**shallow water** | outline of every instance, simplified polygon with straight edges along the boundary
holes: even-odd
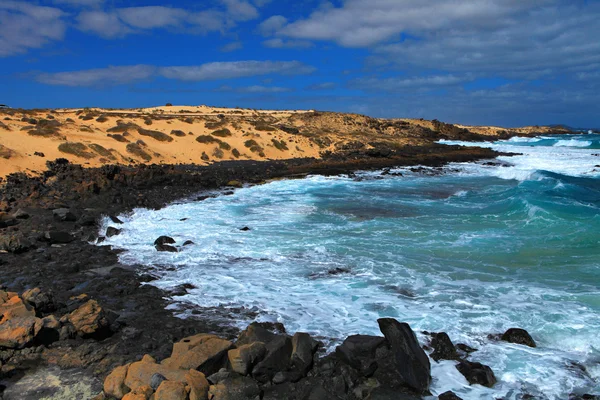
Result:
[[[279,181],[237,190],[234,195],[170,206],[158,211],[139,209],[123,218],[124,233],[105,242],[127,250],[119,256],[124,263],[140,263],[154,269],[161,278],[152,283],[165,289],[189,282],[197,287],[176,300],[198,307],[222,306],[258,312],[260,320],[282,321],[290,332],[306,331],[324,338],[341,338],[354,333],[379,334],[376,318],[393,317],[409,323],[415,331],[446,331],[455,343],[464,343],[479,349],[470,358],[491,366],[500,382],[492,389],[469,385],[449,361],[432,364],[433,394],[453,390],[465,399],[516,398],[523,392],[551,399],[566,398],[570,392],[600,393],[600,260],[600,178],[599,135],[579,135],[567,137],[544,137],[480,144],[493,149],[523,153],[515,157],[501,157],[498,163],[451,164],[441,176],[427,176],[399,168],[403,176],[380,177],[378,173],[361,174],[362,179],[313,177],[302,180]],[[511,327],[527,328],[539,345],[536,349],[488,340],[487,334],[502,332]],[[173,236],[179,244],[188,239],[196,243],[177,254],[155,252],[152,243],[159,235]],[[242,328],[250,322],[243,311],[234,323]],[[238,230],[247,225],[252,231]],[[588,368],[584,374],[578,366]]]

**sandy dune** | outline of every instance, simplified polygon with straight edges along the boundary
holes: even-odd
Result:
[[[384,142],[392,147],[429,142],[434,139],[437,132],[441,132],[439,123],[423,120],[409,119],[383,120],[360,115],[293,110],[263,110],[218,108],[203,106],[168,106],[139,109],[68,109],[44,110],[0,109],[0,177],[16,172],[38,174],[46,170],[46,161],[61,157],[86,166],[95,167],[107,164],[133,164],[146,163],[169,164],[185,163],[204,164],[225,160],[253,160],[286,159],[300,157],[319,157],[322,152],[351,147],[369,148],[373,142]],[[498,135],[504,129],[491,127],[466,127],[469,131],[487,135]],[[523,128],[522,133],[531,133],[535,128]]]

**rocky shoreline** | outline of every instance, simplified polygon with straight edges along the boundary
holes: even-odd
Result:
[[[254,325],[242,333],[253,329],[271,333],[274,343],[259,336],[248,342],[231,342],[240,332],[215,321],[210,310],[193,319],[177,319],[166,308],[170,294],[144,283],[155,279],[135,268],[119,265],[117,250],[88,243],[96,239],[99,218],[108,214],[118,227],[118,215],[136,207],[159,208],[178,199],[202,200],[201,191],[220,189],[225,194],[242,183],[257,184],[269,179],[301,177],[310,174],[336,175],[361,170],[417,165],[440,166],[453,161],[464,162],[492,158],[499,154],[487,149],[432,145],[401,149],[377,148],[368,151],[354,150],[329,155],[324,158],[258,162],[253,161],[223,162],[204,167],[191,165],[126,167],[116,166],[88,169],[60,160],[48,163],[48,170],[42,177],[8,176],[0,193],[0,266],[2,270],[0,336],[1,398],[90,398],[101,392],[118,397],[106,387],[106,376],[124,375],[123,385],[115,380],[123,392],[130,388],[129,399],[152,398],[147,385],[127,384],[127,375],[136,363],[158,365],[155,360],[173,359],[175,351],[186,338],[196,338],[202,345],[206,334],[217,334],[207,342],[229,343],[210,357],[210,367],[194,373],[203,363],[184,366],[189,375],[178,381],[163,374],[169,384],[149,385],[155,398],[207,398],[224,399],[261,398],[265,399],[390,398],[416,399],[426,394],[429,383],[428,359],[409,333],[410,327],[384,320],[383,339],[347,339],[337,352],[322,358],[313,339],[302,334],[286,336],[282,327]],[[411,349],[408,355],[414,365],[409,384],[404,373],[398,375],[399,349],[405,349],[408,342]],[[26,388],[18,385],[53,370],[52,384]],[[87,382],[76,397],[65,393],[68,378],[81,373],[80,383]],[[464,360],[464,374],[482,375],[491,382],[488,371]],[[253,361],[242,368],[230,352],[242,353],[243,349]],[[162,397],[160,387],[165,385],[182,395],[178,397]],[[434,353],[438,343],[448,344],[446,338],[439,335],[431,336]],[[265,359],[277,365],[265,367],[268,373],[254,371]],[[206,377],[213,384],[197,393],[192,390],[198,384],[204,388]],[[229,381],[245,389],[238,392],[230,390]],[[203,354],[211,352],[202,346],[195,346]],[[381,365],[371,372],[373,362]]]

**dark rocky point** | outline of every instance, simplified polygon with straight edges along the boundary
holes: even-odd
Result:
[[[536,347],[536,343],[527,331],[523,329],[517,328],[510,328],[501,336],[501,340],[512,343],[519,344],[527,346],[534,348]]]
[[[174,239],[170,237],[166,236],[161,236],[155,240],[154,243],[155,246],[160,245],[170,244],[174,244],[176,243]]]
[[[109,238],[115,236],[116,236],[122,233],[122,230],[114,227],[108,227],[106,231],[105,236]]]
[[[489,387],[493,387],[497,381],[495,376],[493,372],[490,367],[476,362],[471,362],[463,360],[456,367],[460,373],[464,376],[470,384],[479,384],[483,386]]]

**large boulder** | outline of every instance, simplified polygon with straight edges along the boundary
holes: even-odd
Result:
[[[378,348],[387,344],[385,338],[381,337],[362,335],[354,335],[348,337],[341,345],[336,348],[336,355],[340,360],[349,365],[361,373],[364,377],[368,377],[372,375],[378,367],[376,353]]]
[[[178,252],[178,249],[176,247],[165,244],[157,244],[159,245],[155,245],[155,249],[159,252],[169,252],[174,253]]]
[[[305,376],[312,367],[313,363],[313,357],[319,345],[316,341],[312,339],[308,333],[297,332],[292,338],[291,370],[296,376],[292,377],[292,381],[296,381]]]
[[[188,371],[176,369],[173,369],[161,364],[157,364],[155,360],[146,354],[141,361],[132,363],[129,367],[127,371],[126,377],[124,382],[126,386],[133,390],[143,385],[151,386],[152,379],[155,374],[159,374],[165,377],[167,380],[181,382],[186,382],[186,374]]]
[[[501,340],[512,343],[519,344],[527,346],[534,348],[536,347],[536,343],[531,336],[526,330],[518,328],[510,328],[502,335]]]
[[[27,252],[32,246],[29,240],[26,239],[23,235],[19,234],[11,234],[7,233],[0,236],[0,250],[6,251],[10,253],[19,254]]]
[[[175,244],[176,242],[174,239],[168,236],[161,236],[155,240],[154,243],[155,246],[160,245],[171,244]]]
[[[290,366],[293,347],[291,338],[287,336],[280,336],[266,344],[266,355],[252,370],[252,376],[258,381],[262,383],[266,383],[272,380],[275,375],[279,372],[287,370]]]
[[[63,222],[74,222],[78,219],[77,218],[68,208],[61,208],[57,209],[53,209],[53,215],[56,220]]]
[[[3,323],[17,317],[35,317],[35,312],[34,308],[24,302],[20,297],[16,296],[11,297],[6,299],[0,306],[0,323]]]
[[[394,319],[388,318],[383,318],[378,320],[378,324],[388,343],[394,360],[395,374],[399,379],[398,382],[405,386],[413,389],[419,393],[427,393],[431,380],[429,359],[419,344],[415,334],[408,324],[399,322]]]
[[[207,375],[211,375],[226,365],[227,359],[227,351],[234,347],[231,342],[209,334],[199,334],[194,336],[188,337],[173,345],[172,353],[170,357],[162,361],[162,364],[173,369],[185,369],[183,370],[195,369]]]
[[[204,374],[198,371],[194,370],[189,370],[185,375],[185,380],[190,390],[189,396],[189,400],[206,400],[208,396],[209,387],[210,385],[206,378]]]
[[[44,233],[43,239],[50,244],[67,244],[73,242],[76,238],[68,232],[58,231],[48,231]]]
[[[126,394],[130,392],[130,388],[126,386],[125,381],[129,367],[129,364],[117,367],[106,377],[103,387],[105,395],[111,396],[117,399],[122,399]]]
[[[246,344],[234,349],[228,350],[228,358],[232,370],[242,375],[248,375],[256,363],[262,360],[262,359],[266,353],[266,347],[264,343],[260,342],[255,342],[250,344]]]
[[[276,338],[281,336],[280,334],[273,332],[272,328],[270,324],[266,323],[253,322],[243,331],[240,334],[236,343],[238,347],[243,345],[248,344],[255,342],[261,342],[266,344],[270,342]]]
[[[187,400],[188,397],[185,384],[183,382],[179,382],[166,380],[161,383],[154,395],[154,400]]]
[[[95,300],[89,300],[71,313],[68,315],[68,320],[75,328],[78,334],[83,337],[100,337],[108,335],[110,332],[109,326],[110,324],[103,309],[100,306]]]
[[[41,329],[41,320],[38,318],[30,316],[24,317],[16,317],[0,324],[0,348],[21,349],[31,344]]]
[[[36,313],[39,317],[39,315],[55,311],[56,310],[56,306],[53,295],[48,292],[43,292],[38,288],[34,288],[26,291],[21,296],[24,301],[35,309]]]
[[[209,392],[209,398],[212,400],[253,400],[260,397],[260,389],[257,383],[253,379],[246,377],[240,377],[242,376],[225,379],[210,387]]]
[[[483,386],[489,387],[493,387],[497,381],[495,376],[493,372],[490,367],[476,362],[471,362],[463,360],[456,367],[460,373],[464,376],[470,384],[479,384]]]

